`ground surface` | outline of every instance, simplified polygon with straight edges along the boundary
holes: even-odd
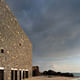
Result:
[[[30,80],[73,80],[75,78],[63,77],[49,77],[51,78],[47,77],[34,77]]]

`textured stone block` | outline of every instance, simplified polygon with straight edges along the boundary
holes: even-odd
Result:
[[[0,2],[0,67],[4,67],[4,71],[5,70],[9,72],[11,71],[11,68],[17,69],[18,71],[20,70],[24,70],[22,69],[26,70],[26,68],[29,72],[29,77],[31,77],[32,73],[32,45],[29,39],[26,35],[22,29],[14,16],[6,4],[2,2]],[[7,80],[8,79],[9,79],[12,77],[10,76],[9,75],[7,79],[5,78],[3,78]],[[10,75],[10,73],[6,73],[8,74]]]

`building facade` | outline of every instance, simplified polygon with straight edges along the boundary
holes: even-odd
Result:
[[[16,19],[8,7],[4,2],[5,1],[1,0],[0,3],[0,80],[23,80],[31,78],[32,74],[32,45],[29,39],[24,32],[18,23]]]

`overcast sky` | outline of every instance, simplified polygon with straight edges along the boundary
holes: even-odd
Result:
[[[80,72],[80,0],[6,0],[6,1],[16,17],[20,24],[23,29],[26,33],[30,39],[32,43],[33,47],[33,65],[37,65],[41,67],[40,68],[41,71],[51,69],[58,71],[67,72]]]

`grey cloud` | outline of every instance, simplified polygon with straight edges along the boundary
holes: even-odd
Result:
[[[29,36],[31,41],[32,41],[33,47],[33,61],[34,63],[36,57],[44,58],[48,57],[53,58],[57,57],[68,56],[75,55],[75,53],[69,53],[70,50],[76,50],[77,47],[80,47],[79,45],[80,41],[79,43],[80,37],[79,39],[80,31],[80,0],[33,0],[7,0],[7,2],[11,8],[15,15],[18,19],[20,24],[28,36]]]
[[[30,10],[31,6],[31,4],[32,0],[7,0],[7,2],[10,6],[12,10],[19,12],[25,10]]]

